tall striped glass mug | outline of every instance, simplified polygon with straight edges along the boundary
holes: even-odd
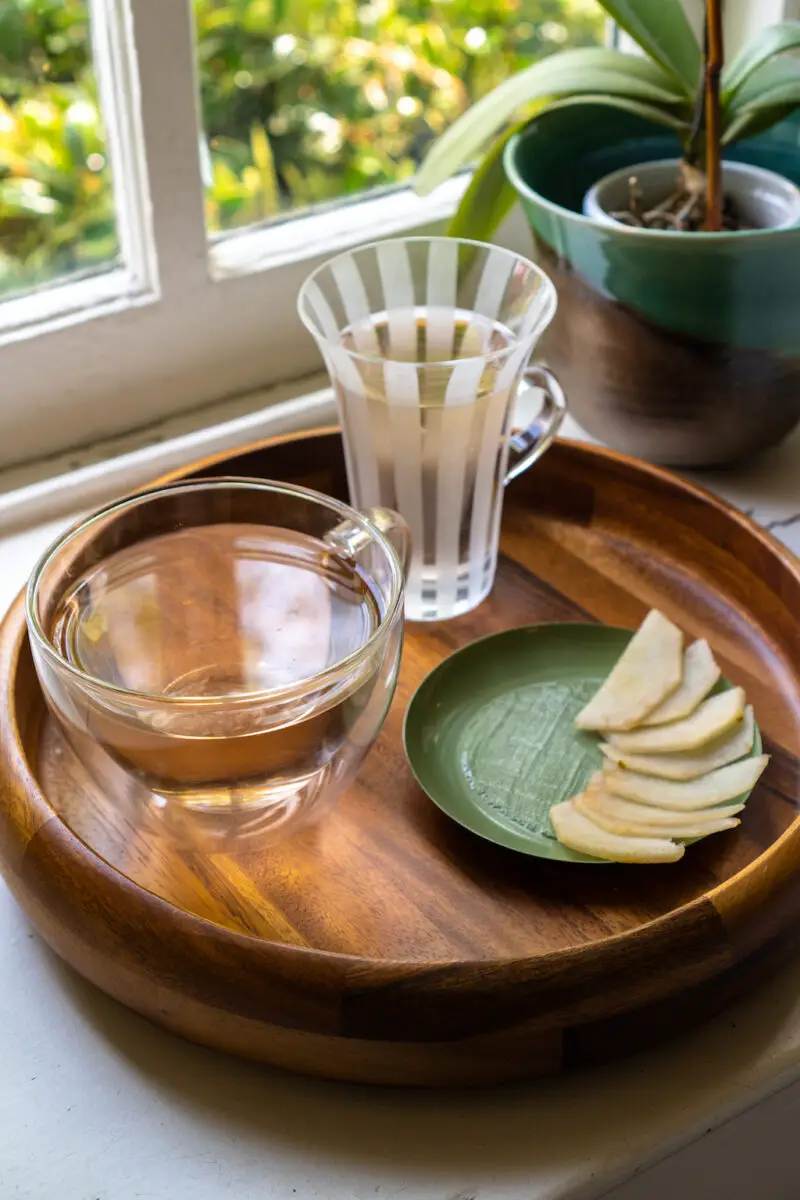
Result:
[[[351,504],[358,508],[380,506],[397,510],[410,526],[413,546],[404,609],[409,620],[449,619],[476,607],[490,591],[495,575],[504,485],[537,459],[550,446],[567,408],[557,380],[542,366],[528,366],[532,349],[557,310],[554,284],[535,264],[507,250],[463,239],[422,237],[378,242],[333,258],[310,275],[299,292],[299,315],[320,346],[336,393],[343,433]],[[524,375],[544,392],[544,404],[537,418],[521,435],[510,436],[514,402]]]

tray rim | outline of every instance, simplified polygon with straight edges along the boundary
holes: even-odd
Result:
[[[521,965],[548,967],[580,957],[585,964],[635,940],[640,952],[645,941],[656,947],[665,933],[674,938],[680,923],[689,923],[696,912],[719,900],[726,915],[741,926],[758,907],[741,895],[744,886],[755,879],[759,902],[782,888],[800,864],[800,811],[780,836],[752,862],[724,881],[686,903],[632,928],[579,946],[570,946],[521,957],[500,957],[484,960],[456,958],[374,958],[282,942],[238,931],[183,909],[130,879],[95,851],[61,819],[40,788],[23,749],[13,686],[22,656],[28,647],[23,588],[0,624],[0,680],[10,702],[11,720],[0,732],[0,785],[11,786],[17,799],[26,797],[27,821],[11,823],[24,856],[27,842],[39,834],[54,838],[79,859],[86,859],[81,868],[110,881],[131,902],[169,912],[196,935],[212,937],[246,952],[255,945],[288,963],[308,964],[317,961],[358,975],[367,965],[377,982],[412,977],[416,979],[444,968],[450,973],[472,975],[478,971],[492,972],[492,991],[502,989],[505,974],[516,974]],[[800,581],[800,559],[766,530],[722,498],[675,473],[613,450],[562,437],[557,441],[579,458],[609,460],[636,474],[644,474],[712,506],[740,526],[781,562]],[[197,473],[232,458],[289,443],[340,434],[337,424],[281,435],[202,458],[156,478],[136,491],[144,491]],[[6,852],[5,879],[24,909],[28,908],[15,883],[18,869],[0,842],[0,865]],[[731,963],[745,955],[731,956]]]

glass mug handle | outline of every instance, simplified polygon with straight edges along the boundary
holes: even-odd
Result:
[[[402,567],[404,576],[407,576],[411,553],[411,535],[409,526],[403,518],[393,510],[383,507],[373,507],[360,510],[360,514],[372,523],[387,539],[395,551]],[[370,540],[369,534],[359,526],[349,521],[344,521],[328,533],[323,540],[348,556],[354,559]]]
[[[525,381],[540,388],[544,391],[544,402],[538,414],[525,429],[513,434],[510,439],[510,457],[511,463],[504,480],[505,486],[527,469],[550,447],[567,412],[567,402],[562,388],[553,373],[544,366],[535,364],[527,367],[524,373]]]

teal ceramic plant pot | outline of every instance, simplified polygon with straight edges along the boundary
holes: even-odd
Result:
[[[800,422],[800,227],[715,234],[662,232],[596,222],[581,214],[585,192],[599,178],[623,166],[680,155],[678,140],[657,125],[604,105],[575,105],[545,113],[508,142],[504,168],[518,194],[534,234],[538,259],[554,280],[559,294],[559,310],[541,350],[567,391],[572,412],[588,432],[618,449],[667,465],[704,466],[733,462],[778,443]],[[726,158],[768,168],[800,185],[800,121],[793,120],[731,148]]]

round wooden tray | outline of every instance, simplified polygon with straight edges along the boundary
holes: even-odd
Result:
[[[507,490],[499,573],[491,597],[476,611],[451,622],[409,627],[400,684],[390,715],[355,784],[319,822],[273,848],[234,840],[213,853],[166,835],[111,781],[105,792],[88,778],[49,720],[31,663],[21,600],[10,611],[0,635],[1,696],[0,867],[41,936],[78,971],[125,1004],[191,1039],[308,1073],[371,1082],[441,1085],[485,1083],[531,1076],[641,1048],[714,1012],[786,955],[800,923],[800,769],[800,563],[746,518],[667,472],[585,446],[562,442]],[[415,686],[444,655],[485,633],[538,621],[600,621],[634,627],[655,604],[693,636],[707,636],[727,676],[747,688],[773,758],[737,829],[691,847],[682,862],[669,866],[592,868],[534,860],[491,846],[446,819],[415,785],[404,759],[400,725]],[[238,474],[295,480],[342,497],[346,492],[340,436],[330,429],[201,464],[195,474]]]

